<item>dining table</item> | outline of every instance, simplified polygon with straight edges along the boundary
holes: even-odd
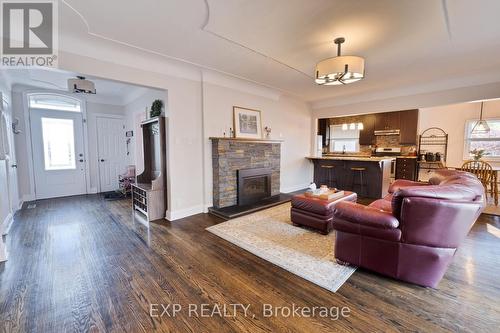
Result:
[[[492,176],[490,182],[490,189],[492,196],[494,200],[494,203],[497,207],[499,203],[499,191],[498,187],[499,177],[498,175],[500,171],[500,166],[492,166]],[[451,167],[451,169],[459,170],[463,170],[462,169],[461,167]],[[488,191],[487,187],[485,191]]]

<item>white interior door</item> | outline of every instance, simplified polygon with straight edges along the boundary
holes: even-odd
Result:
[[[99,170],[100,192],[104,192],[117,190],[119,187],[118,176],[123,173],[125,170],[127,158],[126,152],[125,129],[123,118],[98,117],[97,118],[97,133],[98,155]]]
[[[74,112],[39,109],[32,109],[30,113],[31,127],[31,137],[32,143],[36,199],[41,199],[74,195],[87,194],[86,187],[83,129],[83,118],[81,112]]]

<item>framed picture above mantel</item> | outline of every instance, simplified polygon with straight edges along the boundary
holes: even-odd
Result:
[[[261,112],[258,110],[251,109],[235,106],[233,106],[233,120],[234,134],[236,138],[262,139],[262,127]]]

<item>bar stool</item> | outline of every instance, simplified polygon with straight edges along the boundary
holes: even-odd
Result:
[[[359,186],[360,188],[360,194],[363,196],[367,195],[365,191],[367,186],[365,176],[364,174],[366,170],[366,168],[362,167],[351,167],[350,169],[352,172],[352,177],[351,188],[354,192],[355,186]],[[359,183],[356,182],[356,176],[359,176]]]
[[[337,187],[337,184],[335,176],[335,166],[333,165],[320,165],[320,167],[324,169],[326,171],[327,177],[327,185],[329,188],[332,187]],[[335,184],[335,186],[332,185]]]

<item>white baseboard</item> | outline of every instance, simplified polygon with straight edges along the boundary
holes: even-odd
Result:
[[[90,188],[89,192],[87,193],[90,194],[96,194],[98,193],[98,189],[96,188]]]
[[[305,183],[292,186],[286,188],[282,188],[281,191],[283,193],[288,193],[297,191],[305,189],[309,187],[310,183],[310,182],[306,183]]]
[[[17,210],[21,210],[23,206],[24,202],[24,200],[20,200],[19,203]]]
[[[0,237],[4,235],[7,235],[9,231],[13,221],[13,217],[12,213],[9,213],[1,224],[0,227]]]
[[[203,213],[204,211],[204,206],[202,205],[198,205],[196,206],[195,206],[184,209],[173,211],[167,211],[166,214],[166,219],[170,221],[174,221],[180,219],[197,214]]]

